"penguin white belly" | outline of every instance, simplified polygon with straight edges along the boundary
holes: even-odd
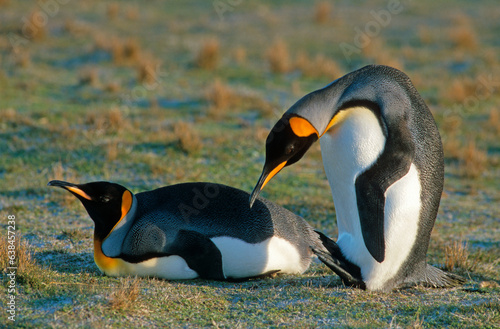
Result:
[[[116,276],[135,275],[143,277],[154,277],[172,280],[189,279],[193,279],[198,277],[198,273],[190,268],[186,262],[182,257],[175,255],[162,257],[152,258],[139,263],[132,263],[126,262],[120,259],[117,259],[117,265],[110,268],[101,269],[106,274],[110,276]]]
[[[301,261],[301,257],[296,247],[286,240],[275,236],[260,243],[252,244],[236,238],[228,237],[216,237],[211,239],[220,251],[222,255],[223,271],[226,278],[241,278],[261,275],[269,272],[278,270],[282,273],[303,273],[305,269]]]
[[[360,267],[362,276],[368,289],[380,289],[385,282],[393,277],[407,257],[416,236],[420,206],[420,184],[416,167],[412,165],[409,172],[401,179],[388,188],[386,194],[384,226],[385,258],[382,263],[378,263],[371,255],[366,247],[362,234],[356,199],[355,182],[357,177],[375,163],[385,147],[385,136],[377,118],[371,110],[361,107],[343,110],[335,125],[320,139],[322,155],[325,171],[330,185],[335,205],[339,233],[337,242],[345,257],[355,264]]]

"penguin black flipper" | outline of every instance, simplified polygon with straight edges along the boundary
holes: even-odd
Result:
[[[191,230],[179,230],[173,243],[167,248],[166,253],[173,255],[177,255],[183,258],[191,269],[197,272],[200,278],[218,280],[226,280],[225,276],[223,272],[223,265],[221,252],[213,242],[209,238],[202,234]]]
[[[357,177],[355,185],[357,203],[360,222],[363,239],[368,250],[374,259],[380,263],[385,259],[384,221],[385,215],[384,211],[385,205],[385,193],[390,186],[407,174],[414,158],[415,150],[411,135],[404,118],[393,119],[391,124],[385,123],[387,129],[385,130],[390,132],[387,137],[384,149],[375,163],[368,169]],[[378,111],[378,106],[374,104],[371,107],[376,114]]]
[[[335,242],[319,231],[315,231],[319,236],[324,246],[328,251],[328,253],[313,247],[311,249],[321,261],[336,273],[342,280],[345,285],[359,288],[366,289],[366,286],[362,279],[360,268],[347,260],[342,253],[339,246]]]

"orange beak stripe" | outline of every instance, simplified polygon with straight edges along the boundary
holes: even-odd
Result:
[[[78,188],[71,186],[65,186],[65,188],[74,193],[88,200],[91,200],[91,197],[86,193],[82,190]]]
[[[264,182],[261,187],[261,191],[264,187],[269,181],[271,179],[286,165],[287,161],[284,161],[272,170],[266,178]]]

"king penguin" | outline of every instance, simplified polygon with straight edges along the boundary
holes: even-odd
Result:
[[[238,280],[269,275],[277,272],[295,274],[303,273],[309,266],[314,255],[312,248],[327,252],[319,236],[304,219],[277,205],[261,198],[257,199],[252,210],[248,205],[249,194],[241,190],[220,184],[208,183],[188,183],[173,185],[135,194],[120,184],[102,181],[78,184],[54,180],[47,185],[60,187],[70,192],[80,200],[95,224],[94,237],[94,260],[100,270],[110,276],[121,276],[132,275],[170,279],[191,279],[198,278],[218,280]]]
[[[426,264],[426,257],[430,236],[436,217],[443,188],[444,174],[443,148],[436,124],[430,111],[406,74],[394,68],[380,65],[370,65],[345,75],[323,88],[310,93],[296,102],[273,127],[266,140],[266,159],[261,176],[251,195],[250,206],[265,185],[283,168],[300,160],[313,143],[319,139],[325,172],[330,185],[336,212],[338,231],[337,243],[322,234],[322,238],[329,251],[315,250],[319,258],[341,277],[345,284],[364,289],[386,291],[420,284],[435,287],[447,287],[461,284],[464,280],[460,277]]]

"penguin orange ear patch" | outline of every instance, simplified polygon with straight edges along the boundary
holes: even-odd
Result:
[[[289,123],[293,132],[299,137],[307,137],[313,134],[319,135],[318,131],[314,128],[310,122],[303,118],[299,117],[293,117],[289,119]]]
[[[325,134],[330,128],[344,120],[347,115],[347,111],[343,110],[336,113],[327,126],[323,134]]]
[[[132,205],[133,199],[132,195],[130,191],[126,190],[123,194],[122,199],[122,212],[120,220],[124,218],[125,216],[129,211]]]

